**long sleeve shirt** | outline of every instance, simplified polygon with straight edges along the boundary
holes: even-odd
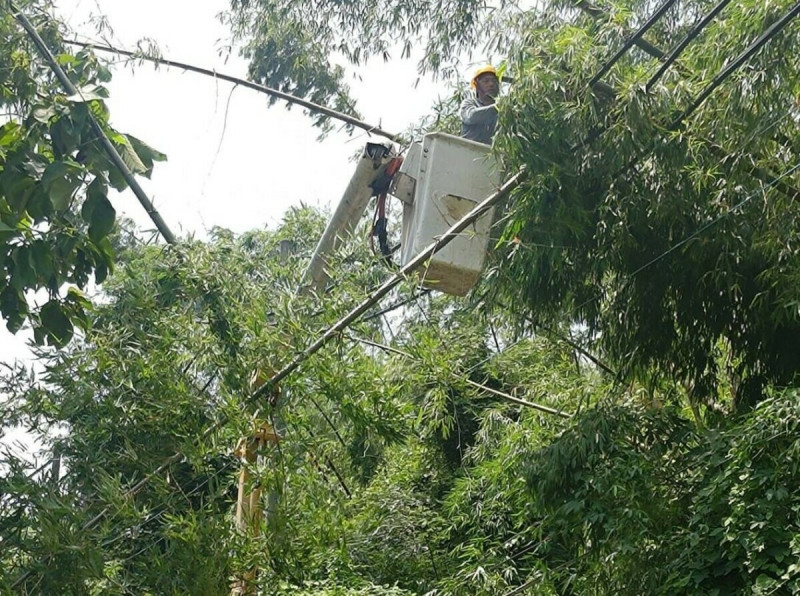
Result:
[[[470,140],[486,144],[491,144],[497,126],[498,116],[495,104],[484,105],[474,96],[465,98],[461,105],[460,114],[462,122],[461,131],[461,136]]]

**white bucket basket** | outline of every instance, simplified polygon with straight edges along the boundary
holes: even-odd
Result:
[[[487,145],[442,133],[431,133],[424,137],[420,150],[412,146],[400,171],[406,176],[404,190],[408,185],[408,177],[416,180],[413,203],[404,197],[401,261],[404,265],[461,219],[479,203],[497,190],[501,181],[499,168]],[[482,271],[488,246],[490,228],[493,218],[493,208],[480,218],[440,251],[432,256],[426,266],[421,267],[419,272],[424,286],[454,295],[463,296],[475,285]]]

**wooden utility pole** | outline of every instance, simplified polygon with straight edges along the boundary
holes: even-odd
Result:
[[[235,522],[238,530],[250,538],[257,538],[261,533],[263,514],[261,503],[262,488],[258,482],[253,484],[251,469],[256,462],[259,454],[270,445],[276,445],[282,437],[269,422],[257,422],[256,427],[251,435],[240,440],[234,452],[241,461],[241,468],[239,477],[237,506]],[[257,582],[258,569],[254,567],[241,575],[231,586],[231,596],[253,596],[258,593]],[[251,380],[251,389],[257,389],[271,375],[266,375],[261,371],[256,371]],[[278,391],[276,387],[272,397],[277,403]]]

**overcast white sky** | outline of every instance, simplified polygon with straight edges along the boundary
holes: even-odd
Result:
[[[114,127],[135,135],[168,155],[169,161],[156,167],[152,181],[144,184],[168,224],[179,236],[187,232],[200,233],[216,225],[239,231],[276,223],[288,206],[300,203],[325,204],[338,200],[352,170],[349,159],[368,138],[364,135],[333,134],[318,143],[318,132],[296,106],[289,113],[281,102],[268,109],[266,96],[241,87],[234,90],[231,84],[179,70],[142,65],[132,73],[130,67],[115,69],[109,104]],[[114,30],[113,43],[130,49],[143,36],[156,40],[164,56],[246,78],[246,63],[234,54],[226,63],[218,54],[218,48],[227,42],[228,32],[215,16],[227,7],[227,0],[185,0],[121,2],[117,0],[60,0],[58,8],[74,29],[98,39],[86,21],[90,14],[103,11]],[[354,93],[366,121],[398,132],[428,112],[438,91],[434,84],[423,82],[414,90],[416,76],[415,63],[407,61],[387,64],[377,61],[358,72],[363,81],[353,80]],[[117,207],[146,225],[130,192],[117,201]]]
[[[147,64],[133,68],[121,64],[113,69],[109,103],[112,125],[118,130],[132,134],[168,155],[168,161],[157,164],[152,179],[141,182],[170,228],[181,238],[189,234],[202,237],[211,227],[222,226],[238,232],[275,225],[289,206],[301,203],[328,206],[338,201],[355,167],[350,158],[370,139],[359,131],[352,137],[338,131],[319,142],[318,131],[296,106],[288,113],[281,102],[268,109],[266,95],[239,87],[199,75]],[[156,41],[165,57],[246,78],[246,63],[234,54],[225,62],[218,52],[230,36],[216,15],[227,7],[227,0],[139,0],[133,3],[116,0],[57,0],[57,12],[83,40],[102,41],[89,21],[91,15],[105,14],[114,32],[105,39],[120,47],[134,49],[136,41],[147,37]],[[416,62],[398,61],[385,64],[378,59],[359,71],[351,85],[365,121],[396,133],[428,113],[437,96],[447,91],[428,80],[417,81]],[[9,362],[26,354],[27,334],[9,335],[4,324],[0,325],[0,361]],[[118,212],[131,217],[145,230],[153,227],[130,190],[111,198]]]

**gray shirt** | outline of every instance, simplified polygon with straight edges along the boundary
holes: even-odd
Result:
[[[467,139],[490,145],[495,132],[498,116],[495,104],[482,105],[476,96],[469,96],[462,102],[460,112],[462,122],[461,131],[461,136]]]

